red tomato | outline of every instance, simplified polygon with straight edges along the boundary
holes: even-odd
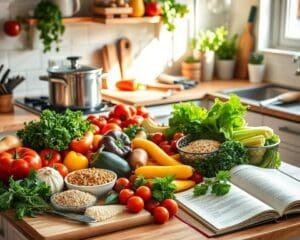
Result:
[[[128,119],[126,122],[126,127],[130,125],[136,125],[134,124],[141,125],[144,119],[142,116],[137,115],[133,117]]]
[[[39,153],[42,163],[43,168],[44,167],[47,166],[51,166],[55,163],[59,163],[63,161],[62,160],[60,153],[58,151],[50,149],[43,149],[45,150],[41,150]]]
[[[123,104],[120,104],[116,105],[114,109],[114,113],[115,117],[121,120],[121,121],[125,121],[131,117],[131,114],[129,106]]]
[[[28,148],[22,147],[17,147],[19,148],[12,149],[6,152],[4,152],[0,153],[0,180],[7,182],[10,176],[13,176],[15,180],[16,179],[22,179],[28,176],[30,169],[34,169],[37,170],[41,168],[42,166],[41,160],[39,155],[33,150]]]
[[[160,206],[156,207],[153,211],[153,214],[155,221],[162,224],[166,222],[167,220],[168,222],[169,217],[169,213],[167,209],[166,208],[162,206]]]
[[[172,150],[176,152],[177,151],[177,147],[176,146],[177,140],[172,140],[171,142],[171,146]]]
[[[116,181],[115,186],[114,184],[114,189],[116,192],[120,192],[123,188],[124,189],[130,188],[131,185],[129,180],[127,178],[121,177],[122,178],[118,178]]]
[[[61,154],[63,160],[71,150],[68,149],[66,150],[61,151]]]
[[[3,28],[4,28],[4,32],[9,36],[14,37],[18,35],[19,35],[19,34],[21,30],[21,25],[18,21],[14,20],[10,20],[5,22]]]
[[[193,172],[193,175],[189,178],[192,180],[197,184],[203,182],[203,176],[198,171],[194,171],[196,172]]]
[[[137,113],[136,114],[140,116],[142,116],[148,113],[145,107],[141,106],[140,106],[136,108]]]
[[[145,209],[151,213],[152,215],[154,210],[154,209],[160,205],[159,201],[158,201],[155,199],[152,198],[146,202],[145,205]]]
[[[166,140],[161,141],[158,145],[161,147],[161,148],[166,145],[170,146],[169,142]]]
[[[89,114],[91,115],[88,115],[87,120],[89,120],[91,122],[96,119],[98,119],[97,115],[93,114]]]
[[[166,199],[162,202],[162,206],[166,208],[168,210],[169,214],[170,217],[174,216],[177,212],[178,210],[178,206],[175,200],[171,199]]]
[[[68,168],[62,163],[55,163],[51,166],[58,171],[63,178],[69,173]]]
[[[136,180],[136,176],[137,175],[134,174],[130,175],[128,179],[129,179],[131,185],[135,185],[134,184]]]
[[[160,145],[160,147],[169,155],[174,155],[174,151],[173,153],[171,145],[167,144]]]
[[[93,128],[94,128],[92,132],[94,133],[92,134],[99,134],[101,131],[101,129],[99,128],[100,127],[94,124],[92,124]]]
[[[97,125],[100,129],[100,130],[107,124],[107,120],[105,119],[94,119],[93,121],[92,119],[92,124]]]
[[[162,142],[165,141],[165,138],[163,134],[161,133],[155,133],[151,136],[150,140],[158,145]]]
[[[184,134],[182,133],[175,133],[173,137],[173,140],[177,140],[184,136]]]
[[[153,189],[153,184],[149,181],[147,181],[145,185],[146,186],[151,190]]]
[[[134,191],[133,191],[130,189],[122,189],[119,194],[118,199],[119,197],[119,202],[122,204],[126,204],[128,200],[130,197],[134,196]]]
[[[79,138],[75,139],[72,140],[70,144],[70,149],[78,153],[80,153],[84,154],[90,149],[93,142],[93,133],[90,131],[88,131],[85,135]]]
[[[120,119],[114,118],[110,118],[108,121],[108,123],[115,123],[120,126],[122,122]]]
[[[130,111],[131,115],[131,116],[135,116],[137,114],[137,110],[136,109],[134,106],[129,106]]]
[[[118,130],[122,131],[121,130],[120,126],[115,123],[109,123],[107,124],[102,128],[101,133],[102,134],[104,135],[105,134],[112,130]]]
[[[161,11],[161,5],[157,2],[150,2],[148,3],[147,3],[145,7],[145,11],[146,15],[151,16],[156,16],[160,15]]]
[[[127,207],[130,212],[137,213],[141,211],[144,207],[144,202],[142,198],[138,196],[134,196],[130,197],[127,201]]]
[[[149,187],[145,186],[141,186],[137,188],[135,194],[136,192],[136,195],[141,197],[144,201],[146,201],[150,199],[151,199],[152,195],[152,193]]]

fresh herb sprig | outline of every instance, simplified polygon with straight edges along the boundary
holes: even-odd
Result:
[[[137,133],[141,131],[145,131],[145,129],[137,124],[132,124],[134,125],[129,125],[128,127],[123,129],[123,131],[131,140],[135,137]]]
[[[74,112],[68,109],[62,114],[57,113],[54,111],[44,110],[41,115],[40,121],[32,121],[25,124],[25,127],[17,132],[17,136],[23,141],[23,145],[33,149],[39,151],[45,148],[49,148],[60,151],[67,149],[71,140],[83,136],[87,131],[92,129],[92,125],[88,121],[83,119],[82,112],[80,111],[76,111]]]
[[[175,192],[176,186],[172,182],[175,178],[175,176],[167,176],[163,177],[157,177],[150,181],[153,185],[152,192],[153,199],[154,198],[160,202],[161,202],[166,199],[175,199],[174,190]]]
[[[37,178],[37,172],[32,170],[27,178],[20,180],[15,180],[12,178],[10,178],[8,187],[1,182],[0,183],[0,212],[9,209],[13,209],[15,212],[15,218],[19,220],[23,218],[25,215],[33,217],[37,214],[44,212],[50,209],[49,203],[47,203],[51,195],[51,191],[49,186],[47,186],[45,182],[41,181]]]
[[[207,179],[201,184],[194,187],[193,194],[194,196],[198,196],[205,195],[211,187],[211,193],[217,195],[215,196],[220,196],[224,195],[228,193],[230,189],[230,184],[228,184],[228,182],[230,179],[230,175],[229,171],[219,171],[216,175],[216,176],[213,180],[211,179]]]

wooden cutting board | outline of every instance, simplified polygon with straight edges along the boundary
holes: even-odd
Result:
[[[239,79],[246,79],[248,76],[248,62],[251,52],[253,52],[254,48],[254,37],[252,33],[253,29],[253,25],[256,13],[257,8],[254,6],[252,6],[250,12],[247,24],[245,30],[242,34],[240,38],[238,50],[237,55],[235,73],[235,77]]]
[[[27,217],[22,220],[14,222],[13,217],[13,212],[5,212],[4,215],[16,225],[18,229],[25,233],[30,239],[41,240],[66,240],[70,239],[74,240],[79,239],[83,239],[112,232],[146,224],[153,222],[153,218],[150,213],[144,210],[137,214],[130,213],[126,211],[114,217],[102,222],[87,224],[78,223],[58,216],[50,215],[42,215],[35,218],[31,218]]]
[[[104,70],[105,72],[109,72],[112,78],[119,80],[121,79],[121,74],[118,57],[117,50],[117,48],[115,44],[106,44],[102,49],[101,54]]]
[[[132,44],[130,40],[127,38],[122,38],[118,41],[117,45],[118,51],[118,55],[121,73],[122,79],[128,79],[132,77],[130,72],[132,66],[133,58]]]

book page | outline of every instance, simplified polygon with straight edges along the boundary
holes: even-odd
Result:
[[[176,198],[180,205],[189,212],[196,218],[204,222],[216,231],[234,226],[255,217],[263,212],[274,211],[271,207],[267,205],[250,195],[240,189],[232,184],[229,193],[223,196],[216,196],[210,193],[203,196],[194,197],[193,194],[193,189],[192,189],[176,194]],[[276,215],[274,213],[273,217]]]
[[[295,180],[300,181],[300,168],[296,166],[283,162],[282,162],[280,167],[279,170],[280,171],[289,176],[290,177],[294,178]]]
[[[292,203],[300,200],[300,182],[299,182],[275,169],[269,169],[257,167],[249,165],[240,165],[235,167],[231,171],[231,181],[236,185],[250,194],[264,202],[272,207],[278,211],[280,215],[284,215],[284,210]]]

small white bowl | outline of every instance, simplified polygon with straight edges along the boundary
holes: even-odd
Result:
[[[112,181],[104,184],[99,185],[89,186],[76,185],[69,182],[68,181],[68,176],[69,176],[75,173],[76,171],[69,173],[64,179],[66,185],[68,189],[73,189],[82,191],[90,193],[98,197],[98,198],[101,197],[105,196],[114,186],[117,178],[117,174],[115,172],[105,169],[101,169],[102,170],[109,172],[114,175],[114,177]],[[76,170],[79,171],[81,170]],[[99,169],[100,171],[100,167]]]

